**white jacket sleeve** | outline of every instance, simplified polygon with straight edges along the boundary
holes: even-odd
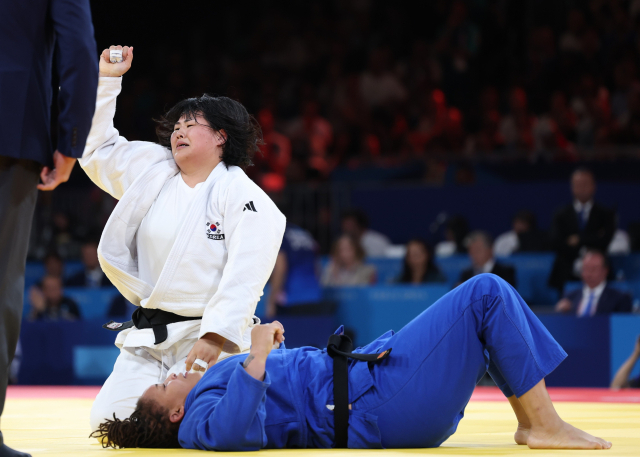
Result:
[[[82,167],[93,182],[115,198],[119,200],[128,188],[144,169],[156,163],[167,160],[174,160],[170,150],[156,143],[136,141],[131,142],[120,136],[112,123],[116,108],[116,99],[121,90],[122,77],[99,77],[96,107],[92,125],[83,155],[79,162]]]
[[[200,336],[210,332],[215,333],[228,339],[223,348],[224,352],[233,353],[248,349],[243,341],[243,335],[250,323],[265,285],[271,274],[281,245],[286,223],[286,219],[273,202],[257,185],[243,174],[232,181],[220,206],[223,210],[225,241],[229,253],[217,291],[208,303],[203,316]],[[245,204],[249,204],[251,209],[245,209]]]

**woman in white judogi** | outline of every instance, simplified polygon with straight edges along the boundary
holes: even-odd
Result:
[[[285,228],[285,218],[266,194],[248,178],[240,167],[248,165],[260,139],[260,130],[241,104],[225,97],[202,96],[180,102],[161,119],[157,130],[160,143],[129,141],[119,135],[113,124],[117,96],[121,89],[122,76],[131,67],[133,48],[117,46],[122,50],[123,62],[110,64],[108,49],[101,54],[97,104],[92,127],[80,164],[95,184],[119,200],[103,232],[98,251],[102,269],[119,291],[146,316],[152,316],[155,310],[174,323],[152,328],[127,328],[117,335],[116,344],[121,351],[113,370],[97,397],[91,411],[92,431],[106,418],[130,416],[139,397],[149,385],[163,381],[169,373],[205,369],[223,357],[248,350],[256,305],[273,268]]]

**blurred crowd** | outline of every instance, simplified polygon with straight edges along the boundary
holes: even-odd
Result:
[[[294,305],[304,305],[321,300],[320,287],[368,286],[377,283],[376,268],[367,262],[367,258],[384,257],[402,257],[402,271],[394,282],[400,284],[447,283],[447,279],[437,267],[435,259],[460,254],[468,254],[470,267],[460,271],[459,284],[478,274],[489,273],[497,275],[517,289],[515,268],[509,265],[508,257],[514,253],[554,251],[556,257],[547,283],[561,298],[555,306],[557,312],[576,314],[582,317],[611,313],[632,312],[632,298],[630,294],[615,287],[615,278],[609,260],[609,255],[628,255],[632,251],[628,234],[616,228],[616,216],[614,211],[601,205],[595,200],[596,184],[592,171],[581,167],[572,174],[570,182],[573,200],[557,209],[549,232],[537,228],[535,216],[525,209],[514,216],[512,229],[493,240],[489,234],[480,230],[470,231],[467,221],[459,215],[448,220],[444,240],[437,244],[435,250],[424,239],[411,239],[405,246],[393,246],[385,235],[369,229],[366,214],[355,209],[344,213],[341,222],[341,233],[335,241],[328,261],[321,271],[317,268],[318,247],[310,233],[292,224],[287,225],[282,248],[272,278],[266,316],[270,318]],[[297,290],[308,292],[301,295]]]
[[[126,77],[114,124],[130,140],[155,140],[153,119],[183,97],[205,93],[226,94],[242,101],[262,125],[265,143],[248,173],[268,192],[276,193],[292,183],[312,184],[329,178],[337,167],[356,168],[373,164],[386,166],[418,160],[426,164],[424,180],[438,182],[443,160],[491,157],[506,160],[576,161],[586,151],[608,160],[611,145],[632,145],[640,141],[640,0],[526,1],[483,0],[412,2],[385,2],[372,0],[252,2],[250,15],[243,4],[200,4],[188,14],[192,24],[187,46],[178,45],[171,37],[145,34],[145,24],[133,23],[138,6],[117,25],[136,45],[138,64]],[[617,229],[615,212],[594,202],[593,175],[586,170],[571,177],[575,201],[558,213],[549,232],[537,227],[535,215],[525,209],[514,215],[512,229],[493,240],[487,233],[471,230],[463,216],[452,216],[446,223],[445,239],[431,247],[425,240],[413,239],[404,246],[392,246],[384,234],[369,230],[366,215],[356,210],[343,213],[340,229],[324,271],[304,266],[324,286],[376,283],[376,270],[365,262],[366,257],[404,256],[404,270],[398,282],[414,283],[443,280],[433,259],[468,252],[472,263],[471,271],[461,272],[460,282],[478,272],[501,271],[501,276],[513,283],[514,273],[494,259],[517,252],[554,251],[558,254],[549,283],[560,292],[566,282],[581,277],[582,261],[589,249],[608,254],[629,254],[631,242],[627,233]],[[31,259],[84,259],[87,282],[102,281],[85,250],[95,250],[95,231],[100,231],[116,202],[89,184],[90,194],[83,208],[61,208],[41,197],[30,249]],[[274,276],[296,262],[298,247],[305,246],[318,255],[317,244],[310,233],[291,225]],[[46,303],[65,300],[55,298],[62,287],[50,272],[30,294],[33,318],[45,316]],[[319,287],[305,285],[309,300],[319,296]],[[282,302],[282,290],[271,298],[270,309]],[[110,44],[114,36],[96,36],[100,46]],[[211,29],[202,26],[219,16],[224,18]],[[98,18],[104,5],[94,3],[94,15]],[[71,305],[63,315],[76,316]]]
[[[376,267],[366,262],[372,258],[402,258],[402,271],[393,282],[400,284],[450,283],[436,265],[436,260],[459,254],[469,255],[469,267],[461,270],[456,286],[478,274],[491,273],[502,278],[517,289],[516,272],[507,260],[510,255],[522,252],[555,252],[555,258],[547,286],[556,290],[561,298],[555,311],[587,316],[609,312],[632,312],[632,301],[630,295],[606,282],[618,279],[610,266],[609,255],[622,256],[632,253],[632,240],[628,233],[617,227],[617,216],[614,210],[600,204],[596,199],[596,179],[588,168],[577,168],[570,177],[572,200],[557,208],[549,231],[537,227],[535,214],[523,209],[513,216],[511,229],[494,239],[483,230],[471,230],[464,216],[453,216],[447,221],[443,239],[433,247],[424,239],[415,238],[402,245],[393,245],[385,234],[370,229],[367,215],[356,208],[341,214],[340,231],[336,236],[326,263],[320,265],[320,247],[310,232],[289,221],[271,279],[265,310],[266,317],[271,318],[295,305],[305,305],[317,310],[323,307],[323,288],[375,285],[378,281]],[[64,263],[57,251],[50,251],[44,258],[45,276],[30,289],[28,296],[30,307],[29,320],[79,319],[80,312],[76,304],[63,294],[63,286],[92,288],[113,287],[100,268],[97,252],[98,239],[95,235],[78,244],[83,268],[63,281]],[[134,307],[118,295],[109,308],[109,316],[126,316]],[[567,284],[582,280],[582,287],[566,289]],[[62,237],[64,247],[74,243],[73,238]],[[416,233],[427,232],[427,227],[416,227]]]
[[[190,15],[191,30],[203,30],[196,25],[219,15],[225,18],[208,37],[195,35],[188,46],[179,46],[153,33],[157,52],[137,45],[139,64],[125,80],[115,124],[127,139],[154,139],[152,119],[183,97],[206,92],[229,95],[242,101],[262,124],[266,143],[250,173],[267,190],[279,190],[287,183],[327,179],[336,167],[356,167],[375,163],[385,165],[414,160],[427,162],[425,180],[438,180],[439,161],[454,157],[573,161],[596,148],[596,155],[608,157],[607,145],[630,145],[640,141],[640,0],[537,1],[467,0],[416,2],[386,2],[371,0],[290,2],[253,2],[248,15],[244,4],[198,5],[198,14]]]

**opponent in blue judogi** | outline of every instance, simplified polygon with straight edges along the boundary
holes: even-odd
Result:
[[[395,334],[391,331],[354,352],[379,353],[393,347],[390,356],[378,364],[351,361],[349,367],[349,413],[348,448],[408,448],[437,447],[455,432],[477,382],[488,371],[506,397],[521,397],[558,366],[567,355],[512,287],[494,274],[482,274],[471,279],[447,294]],[[153,386],[143,395],[166,406],[162,414],[180,419],[178,438],[180,446],[187,448],[226,451],[250,451],[265,448],[329,448],[334,446],[333,360],[326,351],[313,348],[272,350],[266,359],[264,380],[257,380],[242,365],[248,355],[240,355],[222,361],[209,369],[176,409],[164,401],[165,392],[175,388],[169,384]],[[109,444],[120,446],[153,446],[153,442],[132,444],[112,439]],[[103,432],[109,439],[117,433]],[[140,423],[143,418],[140,414],[136,420]]]

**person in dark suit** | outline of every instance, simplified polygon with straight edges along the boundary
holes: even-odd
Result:
[[[464,282],[476,275],[484,273],[491,273],[500,277],[514,287],[516,286],[515,271],[513,267],[496,262],[493,254],[492,241],[491,237],[486,232],[480,231],[474,231],[469,234],[465,241],[472,264],[470,268],[465,269],[460,276],[460,283]]]
[[[9,368],[18,340],[23,302],[25,264],[31,225],[38,190],[52,190],[68,179],[77,157],[81,157],[90,128],[95,108],[98,77],[98,67],[89,0],[33,0],[2,2],[2,25],[0,29],[0,134],[3,140],[0,156],[0,313],[2,317],[0,321],[0,416],[4,406]],[[50,133],[52,90],[52,62],[55,49],[57,58],[56,63],[59,90],[57,102],[59,107],[57,149],[52,151]],[[0,457],[28,456],[5,445],[0,431]]]
[[[628,313],[632,311],[632,301],[630,296],[609,286],[606,281],[609,271],[609,263],[603,252],[596,250],[588,250],[583,259],[581,272],[583,287],[567,294],[556,304],[556,312],[571,313],[583,317],[589,317],[597,314]]]
[[[562,293],[566,281],[577,279],[574,264],[584,250],[592,248],[605,252],[613,237],[616,228],[615,215],[613,211],[595,202],[594,197],[596,189],[595,179],[591,171],[580,167],[571,176],[571,188],[574,199],[573,203],[559,209],[556,213],[552,223],[551,236],[554,249],[557,253],[549,280],[549,285]]]
[[[65,287],[84,287],[91,288],[112,287],[112,283],[103,272],[100,266],[97,253],[98,241],[92,240],[87,240],[82,246],[81,250],[83,269],[70,277],[65,282]]]

